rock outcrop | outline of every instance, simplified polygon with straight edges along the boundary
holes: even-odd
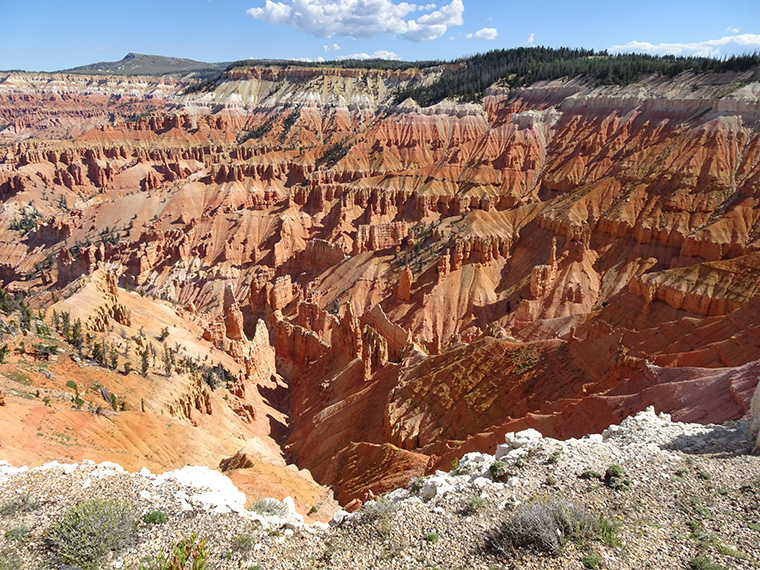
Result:
[[[759,382],[752,398],[750,408],[751,421],[750,426],[751,433],[757,437],[757,442],[753,451],[756,453],[760,452],[760,382]]]

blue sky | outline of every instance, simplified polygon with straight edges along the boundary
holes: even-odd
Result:
[[[132,52],[182,57],[204,61],[231,61],[250,58],[315,59],[375,56],[404,60],[451,59],[490,50],[527,45],[584,47],[601,50],[719,56],[760,50],[760,0],[673,0],[639,0],[635,5],[615,1],[447,0],[414,4],[397,0],[150,0],[0,0],[0,69],[54,70],[102,61],[115,61]]]

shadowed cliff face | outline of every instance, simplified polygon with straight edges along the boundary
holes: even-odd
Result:
[[[651,404],[678,420],[716,422],[745,415],[758,376],[760,309],[760,85],[740,75],[656,77],[625,87],[596,87],[579,80],[546,82],[517,90],[492,88],[480,104],[392,104],[394,89],[436,80],[440,70],[377,71],[256,68],[231,71],[212,91],[182,95],[182,84],[152,80],[11,74],[0,85],[0,117],[3,121],[0,187],[4,208],[0,230],[0,277],[6,287],[30,291],[37,306],[49,305],[50,295],[104,265],[119,276],[120,288],[138,288],[167,302],[193,307],[205,326],[203,339],[237,362],[239,374],[263,396],[251,400],[252,409],[265,403],[288,417],[287,424],[272,421],[270,434],[299,467],[306,468],[343,503],[395,485],[471,450],[492,446],[507,431],[532,426],[553,437],[573,437],[596,431]]]

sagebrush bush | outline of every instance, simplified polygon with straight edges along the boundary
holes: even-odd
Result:
[[[251,552],[255,546],[256,542],[250,535],[239,534],[232,538],[231,547],[232,551],[243,554],[247,554]]]
[[[364,504],[361,511],[366,520],[375,521],[386,518],[393,518],[399,507],[396,503],[385,497],[381,496],[373,501],[370,501]]]
[[[597,519],[590,514],[583,506],[561,497],[542,497],[520,505],[514,513],[490,538],[490,544],[499,554],[508,555],[517,549],[526,548],[553,554],[557,553],[568,540],[579,542],[590,539],[598,533]]]
[[[369,501],[363,505],[361,511],[365,520],[373,524],[379,533],[384,535],[390,533],[397,512],[399,508],[398,504],[385,497],[381,496],[373,501]]]
[[[282,502],[274,498],[258,498],[248,509],[263,516],[274,516],[283,517],[288,514],[288,507]]]
[[[466,503],[464,509],[464,514],[471,514],[483,508],[486,504],[486,500],[482,497],[478,495],[474,495],[469,498]]]
[[[90,570],[96,568],[101,560],[109,551],[117,549],[132,535],[135,525],[132,509],[128,504],[119,501],[102,499],[94,499],[80,503],[68,511],[46,534],[46,541],[51,551],[64,563]]]

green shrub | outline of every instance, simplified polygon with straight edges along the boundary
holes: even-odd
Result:
[[[725,570],[723,566],[713,562],[710,559],[703,555],[698,556],[693,558],[689,561],[689,566],[688,566],[690,570]]]
[[[439,534],[435,532],[429,532],[424,537],[426,542],[432,543],[436,542],[439,538]]]
[[[399,507],[397,503],[382,496],[374,500],[364,504],[361,511],[366,521],[374,524],[377,530],[382,534],[386,534],[390,532],[394,520]]]
[[[558,481],[553,475],[549,474],[546,478],[545,483],[549,486],[553,486],[557,485]]]
[[[484,507],[487,501],[482,497],[478,495],[474,495],[468,499],[464,510],[465,514],[471,514]]]
[[[581,561],[585,568],[592,569],[597,568],[601,564],[603,559],[600,555],[593,553],[581,556]]]
[[[397,503],[382,496],[372,501],[370,501],[364,504],[361,511],[365,519],[372,521],[380,520],[385,518],[394,517],[398,507]]]
[[[492,548],[502,555],[509,555],[517,549],[527,548],[546,553],[557,554],[567,540],[579,542],[592,538],[598,533],[597,522],[583,506],[569,500],[560,497],[546,498],[542,497],[520,505],[514,514],[491,536],[489,541]]]
[[[613,464],[607,468],[604,479],[605,485],[612,489],[620,491],[626,491],[630,488],[631,480],[626,477],[626,472],[621,466]]]
[[[27,542],[30,537],[30,531],[29,527],[25,525],[21,525],[10,529],[5,531],[4,535],[7,540],[15,542]]]
[[[413,480],[410,487],[411,492],[417,493],[424,487],[425,483],[429,478],[429,476],[421,476],[423,477],[418,477]]]
[[[148,524],[165,524],[168,520],[168,516],[166,512],[162,510],[154,510],[146,513],[143,517],[143,521]]]
[[[64,563],[81,567],[86,570],[97,568],[100,561],[109,551],[117,549],[132,534],[135,524],[130,506],[120,501],[99,499],[85,501],[70,509],[46,534],[46,540],[52,552]]]
[[[547,460],[547,464],[556,464],[558,461],[561,455],[561,450],[556,450],[549,456]]]
[[[592,470],[589,469],[582,472],[579,477],[582,479],[587,480],[596,479],[601,480],[602,476],[599,472]]]
[[[489,467],[489,471],[493,479],[500,479],[504,477],[508,473],[507,464],[501,461],[496,461]]]

